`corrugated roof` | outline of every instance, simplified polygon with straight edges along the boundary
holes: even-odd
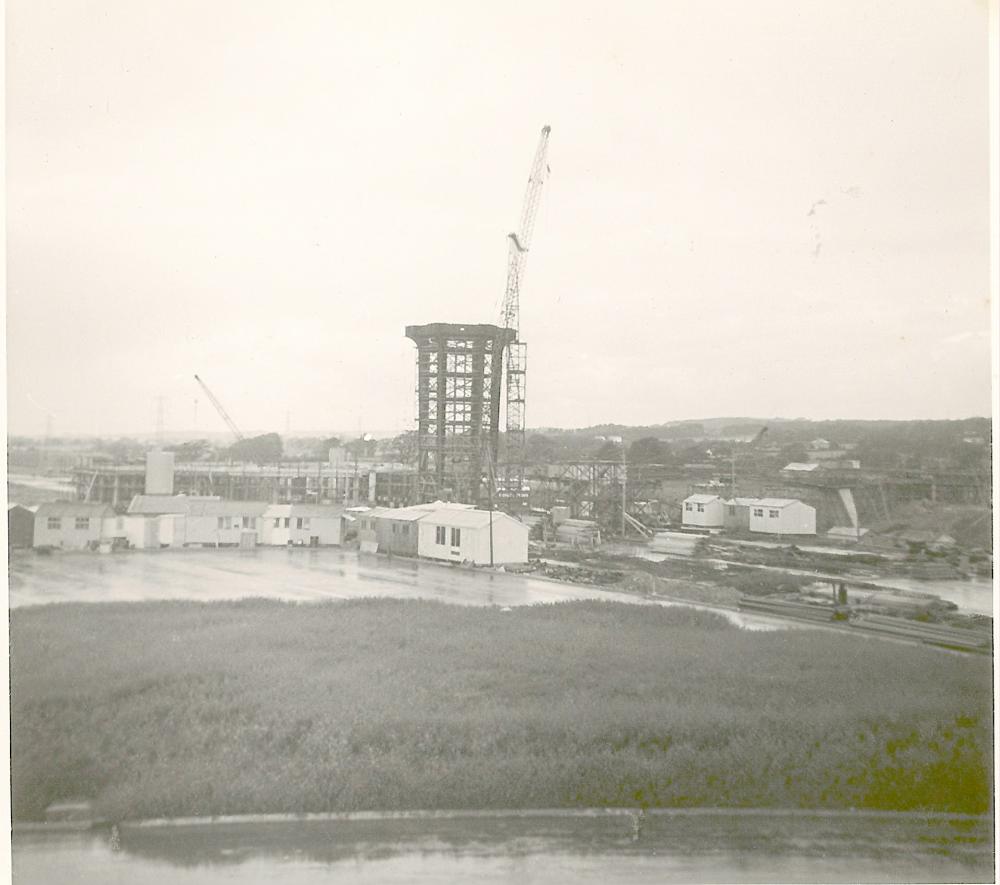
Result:
[[[425,515],[423,521],[428,524],[460,528],[478,528],[489,525],[491,516],[491,511],[473,510],[459,510],[450,508],[430,512]],[[529,527],[505,513],[498,511],[492,511],[492,518],[494,523],[505,520],[509,521],[529,531]]]
[[[409,522],[417,521],[427,516],[431,511],[426,509],[406,508],[389,508],[374,514],[376,518],[392,520],[392,521]],[[368,516],[373,515],[369,512]]]
[[[77,516],[84,517],[99,517],[113,514],[112,508],[104,504],[90,502],[72,501],[59,501],[55,502],[47,502],[39,505],[36,515],[43,517],[73,517]]]
[[[754,506],[760,506],[778,509],[797,503],[802,503],[796,499],[774,498],[762,498],[754,500]]]
[[[192,503],[200,501],[221,501],[219,496],[152,495],[151,495],[136,495],[130,503],[127,512],[134,515],[184,514],[188,512]]]
[[[265,513],[268,516],[276,516],[330,518],[335,518],[344,515],[345,507],[338,505],[303,504],[284,504],[282,505],[269,505]]]
[[[811,471],[818,469],[819,465],[815,463],[791,462],[784,467],[783,470],[794,471],[800,471],[804,472]]]
[[[693,494],[684,499],[685,503],[689,502],[694,503],[709,503],[716,500],[721,500],[721,496],[713,494],[702,494]]]
[[[193,516],[262,516],[270,505],[266,502],[254,501],[241,501],[222,500],[218,501],[192,501],[186,515]]]
[[[298,516],[310,516],[330,518],[337,517],[344,515],[345,509],[342,505],[302,504],[293,505],[293,515]]]

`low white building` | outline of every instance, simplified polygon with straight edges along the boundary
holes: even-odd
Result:
[[[120,543],[136,549],[155,549],[161,546],[160,537],[160,522],[158,517],[154,516],[127,514],[110,515],[104,518],[102,529],[102,542],[115,544]]]
[[[186,514],[161,518],[161,544],[163,540],[163,519],[173,520],[173,531],[169,543],[173,546],[254,546],[260,541],[264,513],[270,505],[265,502],[224,500],[220,501],[192,501]]]
[[[749,531],[754,532],[781,535],[816,535],[816,509],[796,499],[774,498],[757,498],[746,500],[749,511]]]
[[[264,511],[261,525],[260,544],[276,546],[326,546],[342,544],[344,535],[344,508],[339,506],[310,504],[283,504],[270,506]]]
[[[103,521],[107,518],[113,516],[113,510],[108,506],[103,504],[74,501],[45,502],[37,508],[34,522],[33,547],[51,547],[67,549],[85,549],[98,546],[102,538]]]
[[[417,552],[418,556],[454,562],[471,562],[478,565],[527,563],[529,526],[502,512],[471,509],[443,508],[429,511],[415,523],[418,531]]]
[[[692,494],[685,499],[682,506],[682,524],[699,527],[723,527],[725,514],[725,503],[719,495],[707,494]]]

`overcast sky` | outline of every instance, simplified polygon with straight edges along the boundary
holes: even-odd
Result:
[[[411,322],[496,322],[505,281],[506,235],[516,224],[540,127],[551,124],[550,164],[522,296],[521,332],[528,345],[527,420],[530,427],[653,422],[718,415],[889,418],[989,415],[987,11],[975,0],[651,2],[360,3],[259,0],[7,0],[8,404],[11,433],[41,433],[50,413],[54,433],[153,431],[157,396],[166,397],[166,429],[225,430],[191,377],[199,372],[244,430],[308,431],[413,427],[414,347],[402,330]]]

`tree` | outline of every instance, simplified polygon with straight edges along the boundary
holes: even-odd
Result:
[[[595,460],[606,461],[620,461],[622,457],[622,446],[611,441],[606,441],[597,451],[594,456]]]
[[[644,437],[637,440],[630,445],[628,451],[628,461],[634,463],[660,464],[667,463],[671,457],[669,445],[654,437]]]
[[[556,460],[556,454],[557,448],[555,442],[549,437],[543,434],[533,434],[527,438],[525,446],[525,457],[528,463],[535,464],[545,464]]]
[[[228,456],[234,461],[249,461],[257,463],[270,463],[280,461],[283,449],[281,438],[277,433],[270,433],[246,439],[240,440],[229,447]]]

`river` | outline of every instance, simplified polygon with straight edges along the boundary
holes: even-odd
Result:
[[[149,828],[123,826],[113,838],[107,830],[46,834],[15,834],[13,841],[14,885],[71,882],[81,885],[167,885],[213,885],[225,882],[261,882],[300,885],[333,881],[364,883],[449,883],[458,881],[536,883],[619,882],[637,883],[744,882],[993,882],[992,825],[984,819],[954,821],[903,816],[742,813],[683,811],[646,815],[637,837],[633,815],[497,817],[234,824]]]

